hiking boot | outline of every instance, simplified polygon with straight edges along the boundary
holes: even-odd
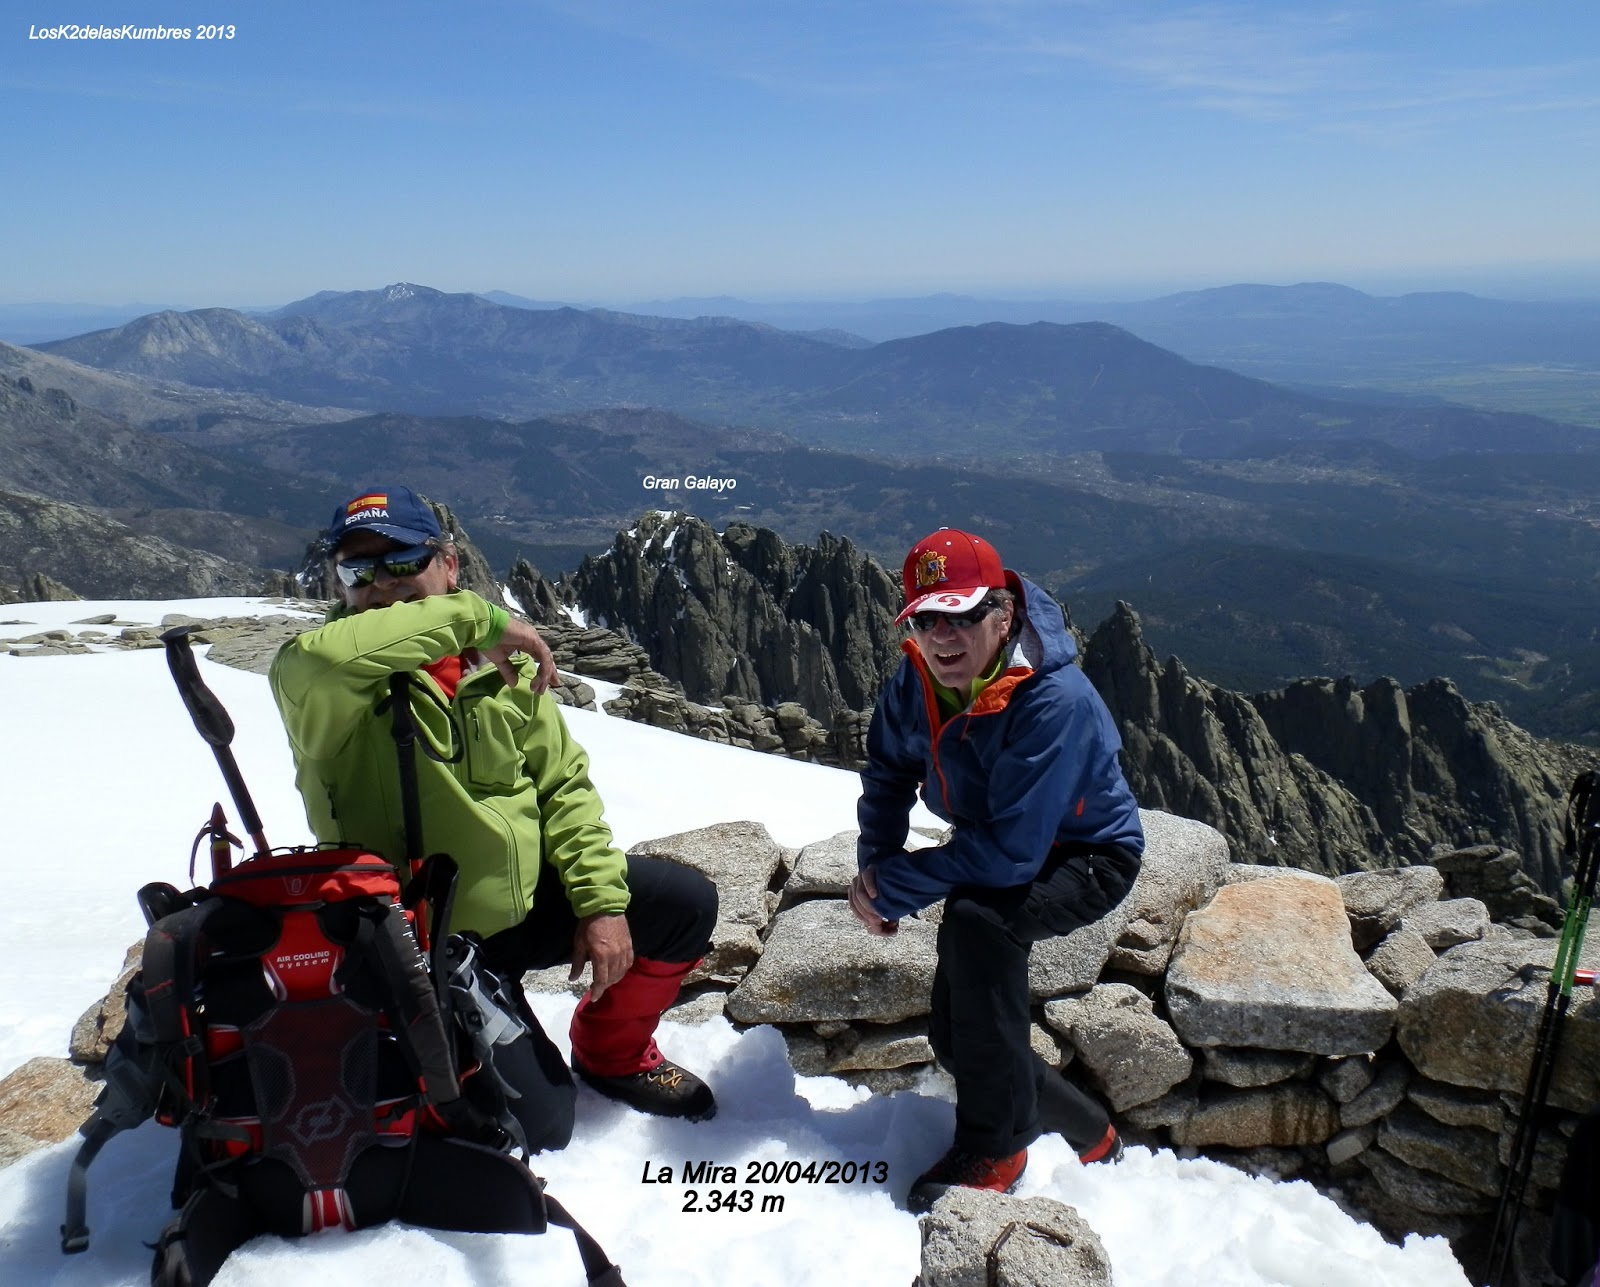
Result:
[[[1010,1193],[1025,1171],[1028,1158],[1027,1150],[1023,1149],[1008,1157],[996,1158],[984,1157],[952,1145],[943,1157],[917,1179],[907,1196],[906,1209],[915,1214],[927,1213],[942,1194],[955,1187],[965,1187],[1003,1193]]]
[[[1106,1133],[1098,1143],[1078,1155],[1081,1163],[1088,1164],[1100,1163],[1113,1164],[1122,1160],[1124,1152],[1123,1141],[1114,1126],[1108,1125]]]
[[[651,1069],[619,1076],[605,1077],[591,1073],[574,1057],[571,1061],[572,1069],[582,1081],[603,1095],[645,1113],[666,1117],[682,1117],[692,1121],[705,1121],[715,1116],[717,1106],[711,1088],[696,1075],[666,1059]]]

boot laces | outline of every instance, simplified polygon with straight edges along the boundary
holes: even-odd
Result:
[[[647,1081],[653,1082],[668,1090],[676,1090],[681,1086],[685,1075],[682,1069],[669,1062],[663,1062],[653,1069],[646,1071],[644,1075]]]

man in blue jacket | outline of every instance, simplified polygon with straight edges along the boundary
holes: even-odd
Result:
[[[924,1211],[951,1186],[1010,1191],[1026,1168],[1028,1145],[1044,1130],[1060,1131],[1085,1162],[1116,1160],[1122,1144],[1103,1107],[1051,1069],[1030,1047],[1028,959],[1032,943],[1096,922],[1121,902],[1137,877],[1144,842],[1136,803],[1119,766],[1120,739],[1106,706],[1074,661],[1076,648],[1059,607],[1043,590],[1004,567],[992,545],[968,533],[942,528],[913,547],[904,564],[906,656],[874,710],[859,806],[858,874],[850,887],[850,909],[872,935],[892,935],[901,917],[944,899],[929,1025],[934,1052],[956,1081],[957,1095],[955,1144],[909,1191],[908,1208]],[[909,817],[919,791],[928,807],[954,827],[944,845],[906,852]]]

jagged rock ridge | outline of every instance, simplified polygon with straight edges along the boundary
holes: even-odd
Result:
[[[680,683],[691,699],[711,703],[726,695],[768,704],[794,700],[825,721],[836,710],[869,708],[898,661],[897,581],[847,541],[823,533],[814,547],[790,546],[772,531],[734,522],[720,536],[707,522],[685,514],[652,512],[616,539],[606,555],[588,558],[560,587],[595,623],[621,630],[646,648],[655,668]]]

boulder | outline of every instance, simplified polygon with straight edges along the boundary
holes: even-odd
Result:
[[[1366,970],[1352,949],[1344,906],[1334,881],[1306,872],[1222,887],[1208,905],[1187,917],[1165,979],[1167,1005],[1175,1031],[1190,1046],[1235,1046],[1338,1055],[1378,1050],[1390,1038],[1397,1002]]]
[[[1400,1002],[1396,1033],[1401,1049],[1423,1077],[1457,1086],[1519,1093],[1524,1089],[1539,1021],[1545,1004],[1557,942],[1544,939],[1508,939],[1463,944],[1445,952],[1407,992]],[[1549,1092],[1550,1104],[1571,1111],[1584,1111],[1600,1099],[1600,1002],[1593,987],[1575,987]],[[1589,936],[1580,964],[1600,969],[1600,936]]]
[[[1390,1113],[1401,1103],[1412,1075],[1410,1068],[1403,1061],[1393,1060],[1378,1065],[1372,1083],[1360,1093],[1340,1107],[1339,1113],[1341,1126],[1347,1129],[1369,1124]]]
[[[1205,1080],[1219,1082],[1239,1088],[1253,1088],[1301,1078],[1311,1070],[1317,1060],[1315,1056],[1303,1053],[1218,1047],[1203,1050],[1202,1075]]]
[[[1126,923],[1109,957],[1110,966],[1133,973],[1159,976],[1164,970],[1185,916],[1209,900],[1226,879],[1229,863],[1228,844],[1220,832],[1204,824],[1163,812],[1140,810],[1146,843],[1140,873],[1125,902],[1127,913]]]
[[[1438,899],[1444,888],[1444,877],[1435,867],[1422,864],[1349,873],[1336,878],[1350,922],[1352,936],[1357,950],[1363,951],[1386,935],[1410,911]]]
[[[1154,1015],[1152,1001],[1131,985],[1113,983],[1098,985],[1083,997],[1051,1001],[1044,1006],[1047,1023],[1070,1037],[1082,1066],[1088,1069],[1115,1112],[1157,1099],[1190,1075],[1194,1060],[1168,1024]]]
[[[130,947],[125,956],[123,969],[107,994],[88,1009],[74,1025],[69,1042],[69,1055],[73,1062],[81,1064],[99,1064],[103,1062],[112,1044],[121,1030],[126,1017],[126,988],[142,962],[143,940]]]
[[[731,993],[726,1010],[733,1019],[746,1023],[840,1021],[894,1022],[927,1013],[936,959],[934,926],[913,916],[902,920],[897,934],[884,939],[868,935],[841,900],[808,900],[777,914],[760,960]]]
[[[859,831],[847,830],[804,846],[797,857],[793,872],[781,891],[782,905],[786,907],[801,899],[813,897],[843,897],[858,870],[856,856]]]
[[[1366,958],[1367,969],[1394,997],[1400,997],[1408,987],[1423,975],[1436,959],[1434,951],[1422,933],[1402,922],[1400,926],[1390,932]]]
[[[1369,1125],[1341,1131],[1327,1142],[1325,1149],[1327,1160],[1331,1166],[1340,1166],[1367,1151],[1376,1140],[1377,1126]]]
[[[1473,1129],[1444,1126],[1413,1106],[1405,1103],[1381,1122],[1377,1143],[1379,1148],[1416,1168],[1444,1178],[1485,1197],[1496,1198],[1500,1192],[1503,1170],[1497,1154],[1497,1138],[1490,1133]]]
[[[712,880],[718,889],[719,909],[709,954],[690,980],[712,978],[731,983],[752,965],[762,951],[760,935],[770,919],[769,890],[783,860],[783,852],[761,823],[741,821],[724,823],[633,845],[628,855],[658,858],[693,868]]]
[[[844,1071],[894,1069],[933,1062],[934,1056],[925,1021],[915,1020],[904,1023],[887,1025],[871,1024],[847,1025],[825,1037],[810,1029],[784,1028],[784,1034],[788,1047],[789,1061],[795,1072],[804,1075],[821,1075]]]
[[[65,1059],[39,1056],[23,1064],[0,1081],[0,1127],[43,1144],[52,1144],[71,1138],[90,1114],[102,1083],[90,1080],[85,1069]]]
[[[1344,1104],[1349,1102],[1370,1086],[1375,1078],[1377,1066],[1374,1060],[1368,1057],[1356,1056],[1327,1061],[1317,1075],[1318,1082],[1337,1103]]]
[[[1422,937],[1430,948],[1441,951],[1460,944],[1481,939],[1491,923],[1488,908],[1477,898],[1459,898],[1425,904],[1408,913],[1399,923],[1400,929],[1414,931]]]
[[[1458,1184],[1429,1171],[1412,1166],[1382,1149],[1370,1149],[1362,1154],[1362,1163],[1387,1193],[1398,1202],[1422,1212],[1440,1215],[1474,1215],[1487,1213],[1494,1208],[1494,1199],[1475,1189]]]
[[[1067,934],[1038,941],[1033,946],[1029,961],[1029,984],[1032,997],[1037,1000],[1082,992],[1093,986],[1106,966],[1110,953],[1127,923],[1130,899],[1126,899],[1104,917]]]
[[[1498,1134],[1502,1131],[1507,1120],[1507,1112],[1498,1094],[1464,1089],[1419,1078],[1412,1081],[1406,1091],[1406,1098],[1437,1121],[1450,1126],[1472,1127]]]
[[[1024,1199],[969,1188],[955,1188],[944,1194],[920,1223],[922,1236],[921,1287],[1113,1287],[1112,1267],[1100,1238],[1074,1209],[1053,1199],[1039,1197]]]
[[[1287,1147],[1323,1144],[1341,1129],[1335,1104],[1319,1089],[1310,1083],[1292,1082],[1261,1089],[1202,1093],[1194,1112],[1185,1121],[1172,1127],[1173,1144],[1198,1147],[1215,1146],[1246,1149],[1264,1146]]]

